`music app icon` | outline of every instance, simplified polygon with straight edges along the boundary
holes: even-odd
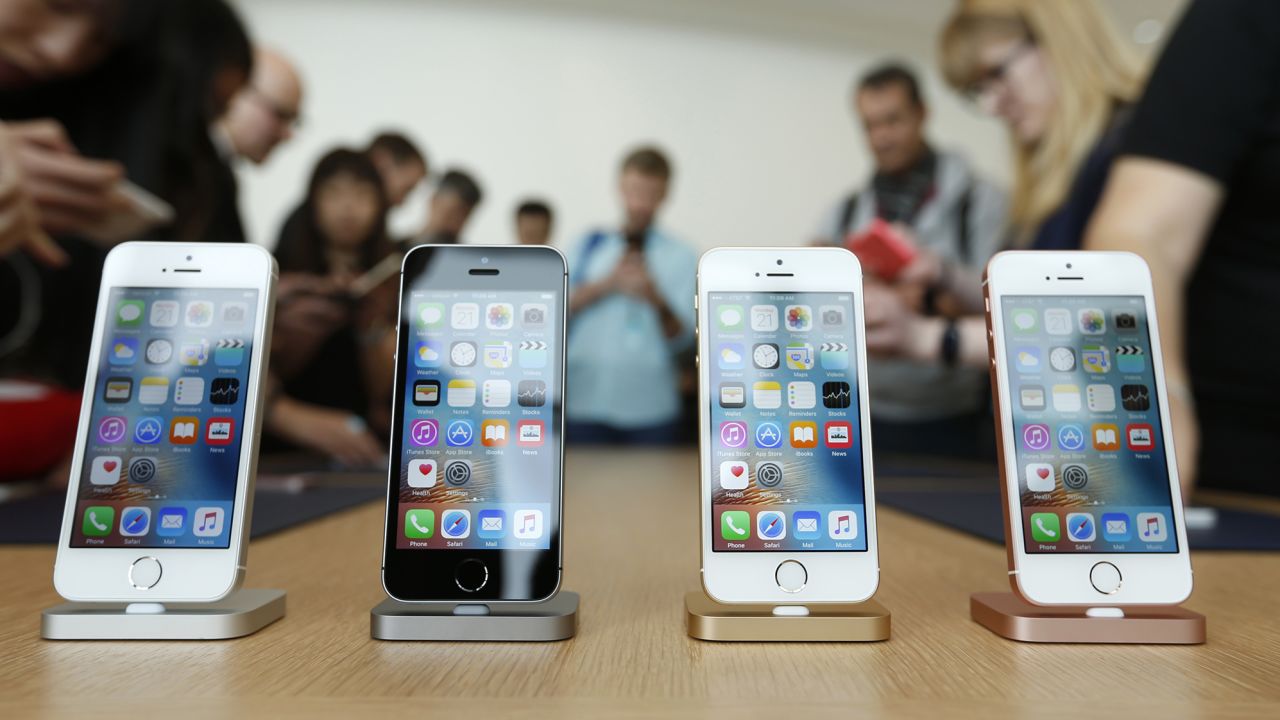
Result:
[[[196,537],[215,537],[222,534],[224,526],[225,512],[223,508],[217,507],[201,507],[196,510],[192,521],[193,533]]]
[[[851,510],[836,510],[828,512],[828,529],[830,538],[836,540],[850,540],[857,538],[857,527],[856,514]]]
[[[1163,542],[1167,540],[1167,524],[1162,513],[1138,513],[1136,523],[1136,530],[1140,539],[1145,542]]]
[[[733,448],[740,448],[746,445],[748,438],[747,426],[745,422],[737,421],[730,421],[728,422],[722,422],[720,426],[720,437],[721,443],[724,447]]]
[[[1040,451],[1048,449],[1050,444],[1050,433],[1047,424],[1032,424],[1024,425],[1022,431],[1022,436],[1024,449],[1036,451]]]
[[[516,539],[527,540],[532,540],[541,538],[544,532],[543,527],[543,514],[541,510],[532,509],[516,510],[513,517],[513,534]]]

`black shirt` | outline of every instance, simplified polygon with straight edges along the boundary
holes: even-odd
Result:
[[[1280,438],[1280,317],[1280,144],[1280,2],[1248,0],[1198,0],[1190,6],[1159,61],[1126,139],[1123,152],[1173,163],[1214,179],[1226,192],[1186,292],[1186,351],[1201,433],[1200,482],[1206,486],[1277,493],[1280,489],[1269,455]]]
[[[1111,167],[1120,150],[1123,136],[1131,119],[1131,109],[1127,106],[1120,106],[1114,111],[1106,129],[1094,145],[1079,167],[1061,206],[1043,220],[1035,232],[1031,250],[1080,250],[1089,221],[1102,197]]]

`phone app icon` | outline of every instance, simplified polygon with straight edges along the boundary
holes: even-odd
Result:
[[[1025,479],[1028,492],[1034,492],[1045,493],[1054,491],[1056,487],[1055,470],[1052,464],[1045,463],[1031,463],[1025,467]]]
[[[174,417],[170,423],[169,436],[169,443],[176,445],[190,445],[195,444],[199,436],[199,419],[191,416]]]
[[[734,382],[729,383],[721,383],[719,387],[719,403],[721,408],[744,408],[746,404],[745,387],[744,383]]]
[[[817,402],[816,387],[813,382],[805,381],[796,381],[788,383],[787,389],[788,401],[789,407],[793,409],[811,409],[815,407]]]
[[[724,343],[719,346],[718,353],[718,367],[723,370],[736,370],[743,369],[744,365],[744,346],[739,343]]]
[[[216,378],[212,380],[209,396],[210,402],[215,405],[226,405],[235,404],[238,400],[238,396],[240,385],[239,379],[235,378]]]
[[[1058,446],[1060,450],[1072,452],[1083,450],[1086,443],[1085,429],[1082,425],[1075,423],[1069,423],[1059,426],[1057,436]]]
[[[113,485],[119,482],[121,473],[122,463],[121,458],[116,456],[100,456],[94,458],[91,465],[90,480],[91,484],[105,486]]]
[[[431,407],[438,406],[440,399],[440,382],[437,380],[419,380],[414,382],[413,391],[413,405],[423,407]]]
[[[513,348],[512,343],[504,341],[493,343],[486,343],[483,348],[483,359],[484,367],[492,369],[505,369],[511,366],[513,359]]]
[[[1013,327],[1015,331],[1023,333],[1030,333],[1035,332],[1038,328],[1037,317],[1037,313],[1034,309],[1028,308],[1017,308],[1012,310],[1010,316]]]
[[[115,509],[110,506],[90,506],[85,509],[82,522],[82,534],[87,537],[104,537],[110,534],[115,522]]]
[[[811,307],[807,305],[787,305],[784,310],[784,314],[787,330],[794,332],[806,332],[812,329],[812,314]]]
[[[1094,449],[1101,452],[1113,452],[1120,450],[1119,429],[1116,424],[1102,423],[1097,423],[1092,425],[1090,431]]]
[[[805,421],[791,422],[789,427],[790,443],[792,448],[809,449],[817,447],[818,441],[818,430],[815,422]]]
[[[214,348],[214,365],[221,367],[237,367],[243,363],[246,348],[243,340],[232,338],[224,338],[217,341]]]
[[[410,441],[412,445],[422,447],[435,446],[437,442],[439,429],[437,420],[433,419],[417,419],[412,422],[410,426]]]
[[[1142,373],[1145,369],[1144,350],[1138,345],[1122,345],[1115,347],[1116,366],[1120,373],[1129,374],[1135,374]]]
[[[193,528],[193,534],[197,537],[216,537],[223,533],[225,522],[225,510],[220,507],[201,507],[196,510],[192,520]]]
[[[521,368],[532,369],[538,369],[546,367],[548,355],[548,343],[541,341],[526,341],[519,342],[518,361]]]
[[[123,300],[118,303],[116,310],[116,323],[117,327],[139,327],[141,324],[145,306],[144,300]]]
[[[1081,363],[1086,373],[1100,374],[1109,372],[1111,368],[1110,351],[1105,346],[1097,345],[1086,345],[1082,347],[1081,356]]]
[[[146,535],[151,525],[151,512],[149,507],[130,506],[122,510],[119,531],[123,537],[136,537]]]
[[[733,448],[740,448],[745,446],[749,436],[747,423],[740,421],[729,421],[720,423],[719,430],[720,439],[722,447]]]
[[[548,321],[548,306],[543,303],[526,303],[521,305],[521,321],[524,327],[528,329],[539,329],[544,327]]]
[[[853,510],[837,510],[828,512],[828,534],[831,539],[838,540],[849,540],[857,538],[858,532],[858,525],[856,515]]]
[[[212,446],[224,446],[232,443],[234,436],[234,430],[235,422],[233,418],[227,417],[210,417],[206,426],[206,443]]]
[[[729,305],[722,305],[718,308],[716,317],[720,331],[741,331],[743,324],[743,307],[740,305],[733,304]]]
[[[479,524],[477,530],[478,537],[482,539],[500,539],[505,536],[506,522],[506,513],[499,509],[487,509],[479,511],[478,516]]]
[[[156,535],[162,537],[177,537],[183,535],[186,529],[188,513],[186,509],[181,507],[166,507],[159,510],[156,528]]]
[[[824,342],[819,345],[819,361],[823,369],[830,370],[846,370],[849,366],[848,344],[837,342]]]
[[[541,510],[533,509],[524,509],[515,511],[513,518],[513,536],[519,540],[535,540],[541,538],[544,533],[544,517]]]
[[[1020,387],[1019,393],[1020,405],[1021,409],[1031,411],[1038,411],[1046,409],[1046,400],[1044,387],[1040,385],[1027,385]]]
[[[747,463],[742,461],[723,461],[720,466],[719,478],[721,489],[732,490],[743,490],[748,486],[749,474]]]
[[[1044,324],[1046,332],[1051,335],[1068,335],[1073,333],[1071,312],[1065,308],[1051,308],[1044,311]]]
[[[464,341],[452,343],[450,350],[450,362],[455,367],[469,367],[474,366],[477,358],[477,349],[475,343]]]
[[[511,384],[509,380],[503,379],[491,379],[483,381],[482,390],[482,406],[489,408],[504,408],[509,406],[511,402]]]
[[[179,313],[179,302],[172,300],[157,300],[152,303],[149,322],[152,327],[174,327],[177,325]]]
[[[543,445],[545,426],[542,421],[519,421],[517,425],[517,443],[522,446],[531,447]]]
[[[765,421],[756,425],[755,436],[755,444],[757,448],[770,449],[780,447],[783,439],[780,426],[777,423]]]
[[[411,509],[406,511],[405,518],[405,537],[409,539],[430,539],[434,536],[435,515],[432,509]]]
[[[1062,346],[1050,348],[1049,359],[1050,365],[1053,370],[1059,372],[1071,372],[1075,370],[1076,366],[1076,355],[1073,348]]]
[[[753,305],[750,310],[751,328],[753,332],[774,332],[778,330],[779,324],[779,318],[777,306],[771,305]]]
[[[1050,445],[1050,430],[1048,425],[1039,423],[1023,425],[1022,434],[1023,448],[1027,450],[1038,451],[1042,451],[1048,449]]]
[[[132,395],[133,382],[131,378],[125,377],[113,377],[107,379],[104,385],[103,396],[103,401],[107,403],[127,403],[130,399]]]
[[[851,389],[848,383],[841,381],[832,381],[830,382],[824,382],[822,390],[823,396],[823,407],[830,409],[843,409],[851,407]]]
[[[821,515],[816,511],[795,511],[792,516],[795,540],[815,540],[821,537],[820,519]]]
[[[1140,540],[1147,542],[1164,542],[1168,536],[1167,522],[1163,513],[1139,513],[1136,518],[1136,530]]]
[[[753,403],[756,408],[761,409],[776,409],[780,407],[782,402],[782,394],[781,383],[774,381],[761,381],[753,383],[752,387],[753,391]]]
[[[852,436],[852,425],[848,422],[838,421],[826,422],[824,428],[827,447],[835,449],[843,449],[852,447],[853,443]]]
[[[421,330],[438,330],[443,329],[445,313],[445,307],[443,303],[431,302],[421,302],[417,304],[415,318],[416,326]]]
[[[724,541],[742,541],[750,538],[750,524],[749,513],[745,511],[723,511],[721,515],[721,536]]]
[[[185,315],[185,323],[187,327],[207,327],[211,325],[214,317],[214,307],[212,302],[206,301],[198,300],[189,302],[186,306]]]
[[[470,420],[462,419],[451,420],[446,429],[446,444],[451,447],[467,447],[473,444],[474,438],[474,425]]]
[[[1080,332],[1086,335],[1098,335],[1102,334],[1106,331],[1105,314],[1102,310],[1095,308],[1083,308],[1078,311],[1078,324]]]
[[[777,369],[779,366],[779,349],[776,344],[768,343],[760,343],[753,346],[752,357],[753,365],[759,369]]]
[[[1069,384],[1053,385],[1053,403],[1055,411],[1062,412],[1077,412],[1082,408],[1080,390],[1077,385]]]
[[[1155,443],[1153,426],[1145,423],[1136,423],[1134,424],[1128,424],[1125,430],[1127,446],[1129,450],[1137,452],[1148,452],[1154,449]]]
[[[757,514],[757,534],[762,540],[771,541],[786,539],[786,522],[784,513],[776,511],[762,511]]]
[[[1114,388],[1108,384],[1089,384],[1086,389],[1088,407],[1091,412],[1102,413],[1109,413],[1114,411],[1116,407],[1115,394]]]
[[[1038,373],[1041,369],[1041,353],[1039,349],[1030,346],[1016,348],[1014,357],[1017,371],[1023,373]]]
[[[450,485],[456,487],[461,487],[467,484],[471,478],[472,474],[472,469],[469,461],[461,460],[455,460],[446,464],[444,473],[446,482]]]
[[[514,320],[514,309],[512,303],[490,303],[486,306],[485,315],[485,324],[487,329],[492,330],[508,330],[513,326]]]
[[[483,446],[490,447],[503,447],[508,444],[509,424],[507,420],[483,420],[481,426],[481,441]]]
[[[451,324],[454,330],[473,330],[478,327],[480,315],[479,307],[477,303],[457,303],[452,306],[451,313]]]
[[[1066,520],[1068,538],[1075,542],[1093,542],[1096,538],[1096,527],[1093,515],[1089,513],[1068,513]]]
[[[168,340],[160,338],[156,338],[149,341],[146,346],[144,353],[145,360],[148,364],[159,365],[166,364],[172,359],[173,351],[173,344]]]
[[[756,482],[763,487],[770,488],[778,486],[783,481],[783,473],[782,466],[778,463],[770,461],[761,462],[756,465]]]
[[[839,328],[843,326],[845,322],[845,311],[841,306],[831,305],[819,307],[819,316],[821,324],[827,328]]]
[[[441,342],[432,340],[416,342],[414,354],[414,363],[416,367],[425,368],[438,368],[442,366],[443,362],[442,353],[443,347]]]
[[[127,422],[125,418],[120,416],[108,416],[103,418],[99,421],[97,437],[100,442],[108,445],[115,444],[123,440],[127,433]]]
[[[463,539],[469,537],[471,528],[471,518],[469,510],[457,509],[449,509],[442,513],[440,526],[442,537],[452,539]]]
[[[138,338],[117,337],[112,340],[109,352],[109,362],[116,365],[131,364],[136,361],[138,352]]]
[[[157,416],[142,416],[135,422],[133,438],[136,443],[146,445],[156,444],[164,438],[164,422],[162,418]]]
[[[249,316],[249,307],[247,303],[241,302],[228,302],[223,304],[222,309],[222,322],[226,325],[240,325],[246,322]]]
[[[803,371],[812,369],[814,365],[814,347],[808,343],[789,343],[785,351],[787,367],[793,370],[799,370]]]
[[[1087,484],[1089,479],[1087,470],[1084,465],[1076,464],[1067,464],[1062,467],[1062,477],[1064,486],[1072,490],[1082,490]]]
[[[517,386],[517,401],[519,406],[524,407],[542,407],[546,401],[546,386],[544,382],[540,380],[520,380]]]
[[[1132,540],[1132,534],[1129,516],[1124,513],[1104,513],[1101,519],[1103,536],[1106,541],[1120,542]],[[1116,327],[1119,328],[1119,322]]]
[[[203,378],[196,376],[185,376],[177,379],[175,383],[174,402],[180,405],[195,405],[203,402],[205,389],[205,382]]]
[[[1123,408],[1128,411],[1135,412],[1143,412],[1150,409],[1150,402],[1149,391],[1146,385],[1134,384],[1134,385],[1121,385],[1121,400]]]
[[[1054,513],[1033,513],[1030,518],[1031,532],[1033,541],[1047,543],[1058,543],[1061,539],[1060,517]]]

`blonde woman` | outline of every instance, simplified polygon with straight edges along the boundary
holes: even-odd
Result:
[[[1075,249],[1081,246],[1086,227],[1101,195],[1129,115],[1128,104],[1140,90],[1141,75],[1137,59],[1093,0],[962,0],[942,31],[940,50],[942,70],[949,84],[1008,127],[1014,162],[1010,221],[1012,246],[1033,249]],[[985,367],[987,356],[983,322],[979,317],[929,318],[913,314],[890,290],[869,287],[866,294],[867,343],[871,352]]]

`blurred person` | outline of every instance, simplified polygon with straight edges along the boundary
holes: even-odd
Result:
[[[680,400],[687,374],[693,370],[676,359],[692,347],[695,323],[692,300],[695,292],[697,254],[692,248],[656,226],[657,216],[669,193],[672,167],[662,150],[643,146],[628,153],[621,164],[618,186],[624,216],[620,228],[591,233],[569,252],[570,290],[567,350],[566,435],[571,442],[621,444],[669,444],[684,438]]]
[[[458,169],[448,169],[434,188],[429,203],[427,220],[422,232],[408,243],[412,245],[425,244],[458,244],[462,242],[461,236],[475,208],[482,201],[483,195],[478,183],[467,173]]]
[[[875,220],[887,222],[918,251],[915,260],[894,279],[879,278],[868,267],[867,282],[894,286],[921,315],[953,317],[981,312],[981,270],[1002,243],[1007,210],[1005,193],[977,175],[964,158],[953,152],[933,148],[924,134],[928,113],[915,73],[897,62],[877,66],[859,79],[853,94],[854,106],[876,166],[867,186],[839,201],[818,230],[820,244],[846,245],[849,238],[867,231]],[[928,448],[929,452],[954,456],[971,454],[981,443],[975,433],[986,432],[987,383],[985,371],[948,364],[940,353],[924,358],[872,357],[868,362],[874,439],[878,450],[903,453]]]
[[[116,40],[117,24],[124,0],[66,0],[59,2],[44,0],[8,0],[0,5],[0,91],[26,88],[82,74],[101,62]]]
[[[277,439],[330,456],[343,464],[359,467],[385,462],[385,448],[369,429],[368,418],[386,413],[383,404],[373,407],[375,397],[389,396],[389,390],[371,387],[372,363],[387,363],[387,357],[374,353],[390,328],[394,309],[366,306],[367,297],[353,297],[350,283],[393,251],[384,226],[388,206],[380,174],[365,153],[341,147],[322,156],[313,171],[305,201],[303,231],[275,250],[280,272],[277,315],[271,363],[275,386],[266,415],[266,429]]]
[[[1239,0],[1195,0],[1187,9],[1159,59],[1120,148],[1120,155],[1087,235],[1087,249],[1134,251],[1150,264],[1161,325],[1161,346],[1181,482],[1187,495],[1197,483],[1207,487],[1273,494],[1279,492],[1264,449],[1280,437],[1280,421],[1273,410],[1280,402],[1280,385],[1270,361],[1280,350],[1280,326],[1271,314],[1280,304],[1280,209],[1274,198],[1280,182],[1280,56],[1280,4]]]
[[[515,227],[517,243],[524,245],[546,245],[550,243],[553,223],[553,213],[551,208],[546,202],[531,199],[522,202],[518,205],[515,215]]]

